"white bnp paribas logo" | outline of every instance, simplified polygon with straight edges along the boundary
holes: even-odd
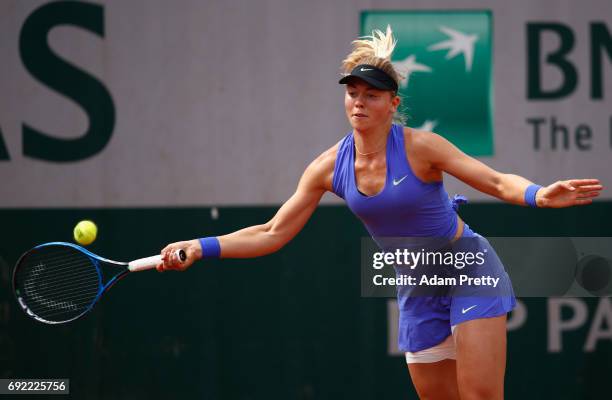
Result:
[[[473,155],[493,155],[492,86],[492,14],[488,11],[458,12],[454,11],[404,12],[371,11],[362,13],[362,34],[367,35],[374,29],[383,29],[390,24],[398,41],[392,62],[403,77],[400,82],[400,92],[409,126],[426,131],[433,131],[444,136],[467,153]]]
[[[445,49],[449,50],[446,55],[445,59],[451,59],[458,55],[464,55],[466,72],[470,71],[472,66],[474,50],[474,43],[477,39],[477,35],[471,35],[460,32],[447,27],[442,26],[438,29],[448,35],[450,39],[432,45],[427,48],[430,51]],[[393,63],[399,73],[403,76],[400,83],[402,88],[406,88],[411,74],[417,72],[432,72],[432,68],[424,64],[416,63],[416,55],[411,55],[400,61],[394,61]],[[421,126],[415,128],[419,130],[434,131],[438,121],[426,119]]]
[[[475,41],[477,40],[478,36],[474,34],[465,34],[447,27],[441,26],[439,29],[450,37],[450,39],[433,45],[429,46],[428,50],[433,51],[433,50],[448,49],[449,50],[445,58],[450,59],[460,54],[464,55],[465,61],[466,72],[471,70],[473,58]]]
[[[410,75],[416,72],[430,72],[433,70],[428,66],[423,64],[417,63],[415,55],[410,55],[403,60],[399,61],[394,61],[393,64],[397,71],[403,76],[400,80],[400,88],[406,88],[408,84]]]

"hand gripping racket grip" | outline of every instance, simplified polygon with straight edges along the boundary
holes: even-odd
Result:
[[[152,269],[162,262],[161,255],[158,255],[150,257],[144,258],[139,259],[129,262],[128,267],[129,271],[134,272]],[[185,251],[180,249],[174,252],[174,253],[181,263],[185,261],[187,257]]]

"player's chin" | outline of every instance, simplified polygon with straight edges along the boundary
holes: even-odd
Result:
[[[372,122],[368,119],[370,118],[352,116],[348,119],[350,124],[354,129],[357,129],[362,128],[360,129],[367,128],[371,123]]]

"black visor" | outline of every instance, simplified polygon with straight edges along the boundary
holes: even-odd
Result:
[[[362,64],[355,67],[350,74],[345,76],[339,80],[339,84],[347,84],[351,78],[357,78],[361,79],[375,88],[383,90],[389,90],[397,92],[398,86],[396,82],[386,73],[382,70],[371,65]]]

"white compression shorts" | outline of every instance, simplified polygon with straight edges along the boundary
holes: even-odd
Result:
[[[441,343],[435,346],[416,352],[406,352],[405,356],[407,364],[414,363],[432,363],[448,359],[456,359],[456,350],[455,341],[453,336],[456,326],[451,327],[453,333],[449,336]]]

